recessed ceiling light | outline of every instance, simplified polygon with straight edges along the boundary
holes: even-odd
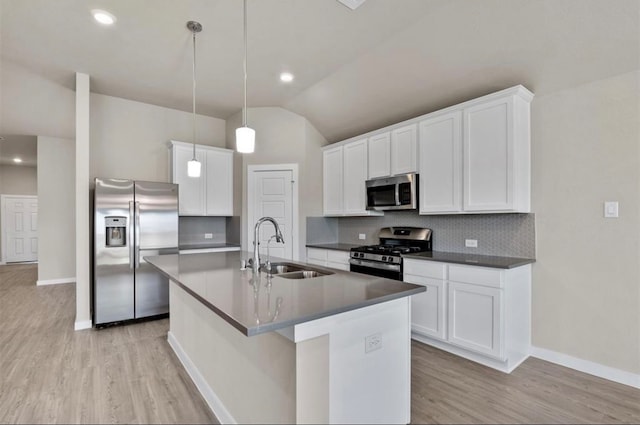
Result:
[[[293,81],[294,77],[291,73],[285,72],[284,72],[280,74],[280,80],[283,82],[289,82]]]
[[[95,9],[91,11],[95,20],[100,23],[104,25],[112,25],[116,20],[115,16],[108,12],[103,10]]]
[[[22,159],[18,157],[14,157],[16,158],[13,158],[14,163],[22,163]]]

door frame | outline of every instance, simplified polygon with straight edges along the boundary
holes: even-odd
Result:
[[[5,229],[6,221],[5,207],[7,198],[12,198],[33,199],[37,200],[39,196],[35,195],[8,195],[2,194],[0,197],[0,246],[1,252],[0,261],[0,265],[6,264],[6,255],[7,251],[6,238],[6,233],[7,233]]]
[[[300,241],[299,222],[299,188],[298,163],[291,163],[289,164],[273,164],[251,165],[247,165],[247,213],[246,236],[247,250],[252,252],[252,240],[251,240],[256,219],[253,215],[253,203],[255,187],[254,176],[256,172],[273,171],[291,171],[293,180],[292,193],[292,258],[295,262],[299,260],[299,245]]]

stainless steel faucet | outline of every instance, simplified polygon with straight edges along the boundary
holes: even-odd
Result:
[[[256,223],[254,229],[254,255],[253,260],[251,265],[254,273],[255,274],[259,273],[261,265],[260,261],[259,246],[259,230],[260,226],[263,222],[268,221],[272,223],[275,228],[275,232],[276,242],[284,243],[283,237],[277,221],[271,217],[261,217]]]

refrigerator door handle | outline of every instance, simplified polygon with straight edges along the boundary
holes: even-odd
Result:
[[[135,267],[136,269],[140,267],[140,202],[135,202]]]
[[[134,224],[133,220],[135,212],[134,207],[134,202],[129,200],[129,224],[128,235],[129,257],[129,265],[130,269],[135,269],[135,258],[134,237]]]

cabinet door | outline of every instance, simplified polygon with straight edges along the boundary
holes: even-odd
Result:
[[[187,176],[187,162],[193,158],[193,147],[173,145],[172,150],[172,183],[179,184],[179,215],[194,216],[198,216],[205,215],[205,161],[206,159],[202,151],[196,149],[196,158],[201,162],[202,166],[201,176],[196,178]]]
[[[338,215],[343,214],[344,210],[343,197],[343,149],[342,146],[330,149],[323,150],[323,203],[324,215]]]
[[[399,128],[392,131],[391,136],[391,174],[393,175],[417,172],[416,150],[417,146],[417,124],[411,124],[411,125]]]
[[[213,216],[233,216],[233,152],[226,150],[205,150],[203,153],[206,159],[205,177],[206,179],[206,215]]]
[[[349,214],[362,213],[366,211],[366,191],[365,182],[367,178],[367,140],[363,139],[343,146],[344,178],[344,213]]]
[[[420,276],[408,275],[404,274],[404,281],[410,283],[421,285],[426,287],[426,292],[411,296],[411,316],[412,330],[423,335],[442,340],[446,340],[446,281]]]
[[[504,339],[503,335],[504,327],[502,323],[503,317],[502,290],[475,285],[449,281],[448,286],[448,341],[452,344],[504,361]]]
[[[327,266],[327,250],[323,249],[313,248],[307,248],[307,263],[322,266]]]
[[[390,157],[391,153],[391,137],[389,132],[386,132],[370,137],[368,141],[368,179],[383,177],[391,175],[391,161]]]
[[[462,111],[456,111],[419,122],[419,145],[420,193],[419,206],[421,214],[426,214],[444,212],[459,212],[462,208]]]
[[[514,134],[513,111],[513,96],[507,98],[499,99],[473,106],[464,110],[464,210],[469,211],[510,211],[514,209]]]

